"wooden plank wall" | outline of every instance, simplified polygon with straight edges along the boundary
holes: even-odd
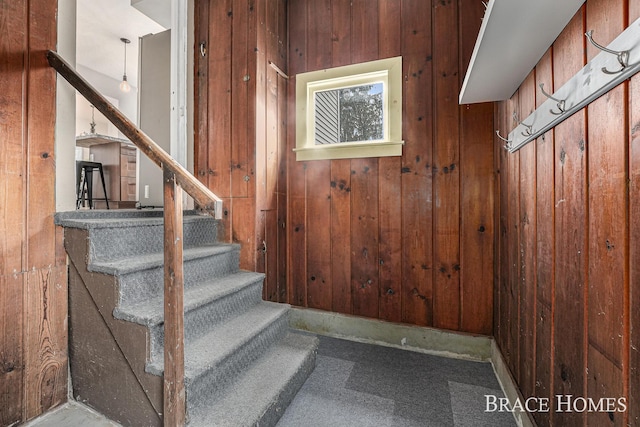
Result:
[[[44,53],[56,45],[56,2],[32,0],[0,1],[0,136],[0,284],[0,426],[24,422],[65,401],[67,396],[67,271],[61,231],[55,228],[53,218],[55,210],[54,190],[55,176],[54,140],[55,110],[55,71],[48,66]]]
[[[640,340],[640,274],[637,261],[640,245],[638,220],[640,179],[640,109],[640,77],[636,76],[614,89],[515,154],[508,154],[503,149],[496,159],[500,175],[497,207],[500,231],[497,235],[496,339],[524,396],[551,397],[551,412],[534,414],[540,426],[610,425],[615,426],[640,426],[640,355],[638,344]],[[504,136],[514,127],[513,112],[523,118],[545,100],[538,87],[541,82],[548,91],[559,88],[597,54],[598,50],[587,42],[584,33],[593,28],[596,41],[605,46],[640,16],[640,7],[636,0],[588,0],[564,30],[511,99],[497,104],[495,111],[495,121]],[[607,398],[625,398],[627,411],[571,411],[559,412],[554,395],[570,395],[594,399]]]
[[[492,138],[493,110],[492,104],[458,106],[457,97],[484,13],[481,2],[434,1],[414,0],[289,0],[288,4],[289,40],[289,115],[287,139],[289,302],[301,306],[446,329],[491,334],[493,329],[494,171]],[[295,77],[298,73],[402,55],[404,72],[403,109],[403,157],[297,162],[290,150],[295,146]]]
[[[195,51],[196,99],[195,171],[198,178],[224,200],[224,217],[221,238],[226,241],[241,243],[241,268],[267,273],[263,296],[270,301],[287,301],[286,270],[286,218],[287,200],[286,159],[287,85],[286,81],[287,59],[286,55],[287,19],[285,0],[229,0],[215,1],[197,0],[196,5],[196,43],[206,46],[206,56],[202,56],[199,48]]]

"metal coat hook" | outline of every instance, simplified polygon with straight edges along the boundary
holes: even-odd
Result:
[[[544,95],[548,98],[553,100],[553,101],[557,102],[557,106],[560,112],[556,112],[552,109],[549,110],[551,114],[556,115],[560,115],[564,113],[565,113],[566,109],[565,108],[565,104],[566,100],[560,100],[547,93],[544,89],[544,84],[540,82],[539,86],[543,94]]]
[[[527,128],[525,132],[521,132],[521,134],[525,137],[531,136],[533,133],[533,124],[529,125],[525,124],[524,122],[520,122],[519,124]]]
[[[526,128],[526,132],[521,132],[521,134],[525,137],[531,136],[533,133],[533,124],[529,125],[526,124],[520,121],[517,113],[514,111],[512,116],[514,121],[523,126]]]
[[[510,150],[511,144],[512,141],[501,136],[499,130],[496,130],[496,134],[498,137],[498,138],[507,143],[504,146],[505,149]]]
[[[629,51],[615,51],[602,46],[593,40],[592,36],[593,30],[591,30],[585,33],[586,36],[593,46],[603,51],[611,54],[616,55],[617,59],[621,66],[621,69],[616,71],[611,71],[604,67],[602,68],[602,72],[609,74],[616,74],[620,73],[628,67],[629,55]]]

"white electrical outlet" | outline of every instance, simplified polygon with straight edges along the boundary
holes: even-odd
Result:
[[[149,185],[145,185],[144,190],[144,196],[147,200],[149,197],[150,189]]]

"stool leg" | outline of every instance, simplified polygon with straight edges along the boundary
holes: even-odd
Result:
[[[102,164],[101,166],[100,164],[99,169],[100,177],[102,182],[102,186],[103,188],[106,205],[107,209],[111,209],[109,207],[108,197],[105,182],[103,170]]]
[[[79,209],[83,192],[83,187],[80,185],[83,184],[83,169],[78,163],[76,166],[76,209]]]
[[[82,178],[80,192],[81,192],[80,199],[80,204],[81,208],[86,206],[86,201],[88,196],[87,189],[88,185],[87,178],[87,172],[85,168],[82,168]]]
[[[92,190],[93,172],[93,168],[89,167],[88,166],[85,173],[87,185],[87,198],[89,205],[89,209],[93,209],[93,197]]]

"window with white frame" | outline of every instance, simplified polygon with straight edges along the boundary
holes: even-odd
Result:
[[[296,75],[296,160],[310,160],[394,156],[402,156],[402,62],[401,57],[392,58],[300,74]]]

